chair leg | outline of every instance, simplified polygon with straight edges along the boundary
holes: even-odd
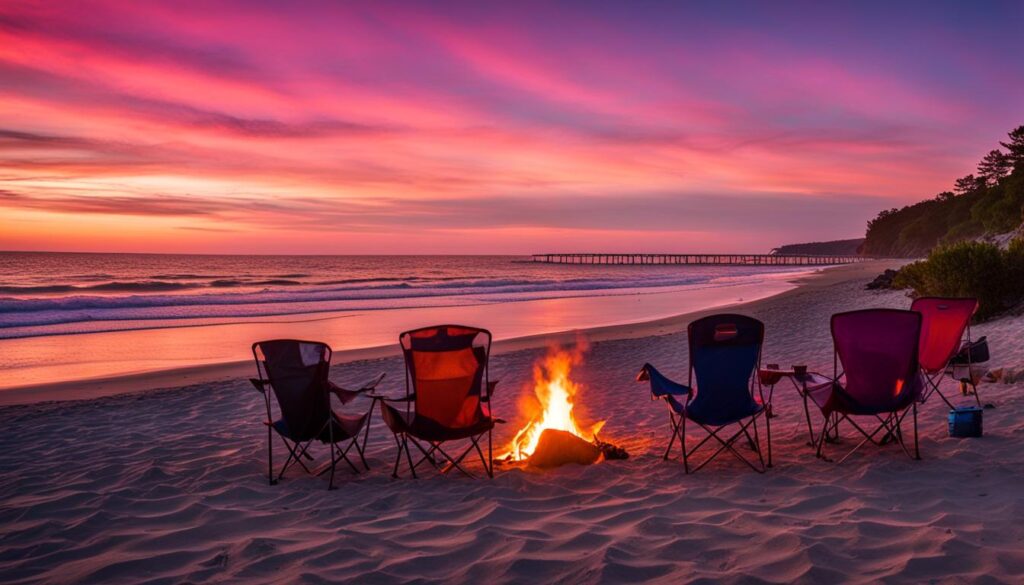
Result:
[[[915,460],[921,460],[919,445],[918,431],[917,410],[917,406],[916,402],[912,405],[913,413],[914,432],[914,436]]]
[[[402,456],[402,445],[396,433],[393,437],[396,442],[396,457],[395,462],[393,467],[392,478],[399,478],[398,471],[399,467]]]
[[[767,463],[767,467],[773,467],[773,459],[771,437],[771,423],[770,421],[772,417],[767,416],[765,417],[766,425],[766,432],[768,459]]]
[[[828,460],[823,454],[823,448],[828,431],[829,421],[834,415],[830,414],[824,417],[824,421],[822,429],[817,440],[816,457],[827,461]]]
[[[754,438],[750,436],[749,431],[744,427],[742,431],[747,440],[748,448],[753,451],[757,451],[757,447]]]
[[[770,465],[766,465],[759,438],[759,433],[757,425],[757,416],[755,415],[752,419],[751,423],[754,428],[754,437],[757,449],[756,448],[761,468],[760,472],[764,472]],[[769,454],[769,462],[770,460],[770,441],[768,446]],[[768,417],[765,414],[766,425],[771,424],[767,422]]]
[[[493,479],[494,475],[494,468],[492,444],[492,431],[488,429],[488,461],[485,467],[487,471],[488,476]]]
[[[672,434],[668,445],[663,455],[663,460],[668,460],[671,449],[677,437],[676,436],[678,432],[679,424],[677,421],[675,416],[669,411],[670,419],[670,425],[672,430]]]
[[[268,448],[268,475],[269,485],[272,486],[278,484],[274,477],[273,470],[273,455],[272,457],[273,443],[272,430],[268,425],[268,440],[267,444]]]
[[[330,472],[328,490],[334,490],[334,479],[336,463],[335,454],[333,446],[332,445],[331,452]]]
[[[348,456],[348,452],[358,445],[352,440],[343,450],[338,444],[335,448],[339,456],[337,462],[344,460],[350,467],[353,473],[358,475],[360,471]]]
[[[971,379],[970,383],[976,402],[976,403],[979,408],[982,408],[983,406],[980,400],[980,394],[979,396],[977,385]]]
[[[444,459],[448,462],[445,467],[440,469],[441,473],[445,475],[453,469],[456,469],[468,477],[472,478],[476,477],[474,476],[459,465],[465,457],[476,447],[479,452],[479,448],[474,440],[471,440],[471,445],[464,450],[457,458],[453,458],[439,446],[440,444],[435,445],[436,451],[441,454]]]
[[[412,460],[408,445],[409,438],[408,435],[403,435],[403,446],[410,469],[410,471],[414,479],[418,478]]]
[[[684,472],[689,475],[690,471],[688,460],[688,455],[686,445],[686,435],[685,431],[686,423],[686,416],[680,416],[681,420],[679,426],[676,427],[679,432],[679,438],[683,457],[684,467]]]
[[[370,468],[365,457],[364,449],[365,447],[365,443],[361,446],[358,441],[358,436],[352,439],[352,447],[354,447],[360,458],[362,465],[367,472]]]
[[[365,451],[368,441],[370,427],[370,423],[372,419],[372,407],[367,416],[367,419],[365,423],[365,430],[362,445],[356,445],[357,451],[358,451],[363,465],[366,471],[370,471],[370,468],[365,457]],[[358,437],[354,438],[357,442]]]
[[[933,394],[937,394],[946,404],[951,410],[956,408],[954,404],[946,397],[939,387],[939,385],[944,377],[940,376],[937,381],[931,377],[925,376],[926,384],[931,385],[931,390],[926,393],[925,400]]]
[[[489,469],[487,461],[482,449],[479,445],[478,441],[483,439],[482,434],[481,436],[471,439],[472,444],[472,448],[476,450],[483,466],[485,472],[489,478],[493,478],[493,475],[490,469]]]
[[[715,452],[705,458],[697,465],[687,472],[697,472],[723,452],[728,452],[753,470],[759,473],[765,473],[766,469],[756,424],[757,420],[755,415],[747,423],[737,422],[740,428],[725,440],[719,434],[725,426],[714,429],[707,426],[698,424],[708,435],[691,449],[685,450],[688,456],[695,454],[703,445],[713,439],[718,442],[719,447]],[[751,440],[754,446],[753,450],[758,454],[760,466],[754,464],[740,453],[734,445],[742,437],[749,437],[749,428],[752,424],[754,428],[754,436]]]
[[[808,402],[808,398],[806,393],[802,395],[803,399],[803,404],[805,413],[805,417],[808,430],[809,438],[808,446],[815,446],[816,440],[814,436],[813,429],[809,407]]]

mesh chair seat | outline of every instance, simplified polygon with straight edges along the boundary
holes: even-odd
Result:
[[[333,412],[333,440],[336,442],[348,440],[359,434],[363,427],[367,419],[367,415],[358,416],[356,415],[348,416]],[[271,425],[280,435],[291,440],[295,440],[289,430],[286,420],[282,418],[274,421]],[[332,437],[331,433],[326,429],[316,438],[320,441],[326,443],[330,441]]]
[[[820,383],[813,386],[809,386],[806,391],[807,397],[821,409],[824,410],[833,393],[833,388],[834,384],[831,379],[826,382]]]
[[[414,413],[409,413],[386,404],[382,404],[382,414],[386,424],[395,433],[407,433],[417,438],[427,441],[445,441],[471,438],[494,428],[494,420],[488,416],[474,421],[467,425],[453,428],[442,425],[424,416],[418,416]]]
[[[910,377],[910,387],[899,390],[899,397],[894,400],[885,408],[869,404],[863,404],[857,401],[856,398],[847,394],[841,386],[831,383],[822,385],[813,389],[808,388],[808,394],[811,399],[825,414],[832,413],[838,413],[852,415],[872,415],[902,410],[920,397],[923,384],[920,376],[915,374]]]
[[[674,396],[666,394],[665,399],[673,410],[678,414],[687,416],[691,420],[700,424],[711,426],[721,426],[737,422],[743,419],[750,417],[763,411],[764,406],[754,398],[748,403],[742,404],[728,412],[711,410],[704,412],[687,407]]]

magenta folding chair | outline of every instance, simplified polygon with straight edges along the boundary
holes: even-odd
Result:
[[[808,395],[821,410],[825,422],[817,441],[817,457],[825,459],[824,443],[838,441],[840,423],[845,421],[865,438],[839,460],[843,461],[868,442],[879,445],[895,441],[912,459],[920,459],[917,423],[917,407],[923,386],[919,369],[918,356],[922,317],[919,312],[891,309],[868,309],[832,315],[831,328],[834,344],[834,371],[832,382],[808,390]],[[913,414],[914,450],[912,455],[904,439],[902,424],[909,412]],[[868,417],[879,424],[871,431],[855,421],[853,417]]]
[[[969,385],[978,405],[982,406],[977,390],[970,373],[971,351],[970,321],[979,306],[976,298],[951,298],[923,297],[912,301],[911,310],[922,314],[922,321],[919,352],[920,367],[926,387],[921,399],[922,403],[935,392],[952,409],[956,408],[951,401],[939,388],[944,377],[948,374],[955,379],[950,363],[964,350],[966,355],[967,380],[959,380],[964,393]]]

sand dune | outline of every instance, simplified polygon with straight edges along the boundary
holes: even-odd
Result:
[[[391,480],[394,443],[375,415],[369,457],[373,472],[355,478],[341,472],[340,490],[328,493],[325,480],[295,472],[275,487],[266,485],[262,399],[243,379],[82,401],[0,408],[3,435],[0,468],[0,580],[6,583],[352,582],[377,583],[637,582],[776,583],[1019,583],[1024,581],[1024,504],[1019,487],[1024,481],[1023,385],[983,385],[983,397],[999,407],[985,412],[986,437],[961,441],[945,435],[945,410],[934,400],[921,413],[923,462],[910,461],[895,447],[863,449],[841,466],[816,460],[807,444],[799,397],[781,385],[775,395],[777,417],[773,421],[775,467],[762,476],[724,457],[696,475],[685,475],[680,462],[660,460],[667,435],[666,413],[633,378],[645,360],[672,376],[685,374],[685,317],[647,327],[598,332],[577,377],[586,387],[579,407],[585,420],[608,419],[603,435],[630,450],[631,459],[539,472],[503,465],[493,480],[436,477]],[[869,306],[908,306],[901,293],[862,291],[862,274],[850,269],[817,279],[798,290],[737,309],[767,322],[765,361],[831,368],[828,316],[834,311]],[[531,364],[544,350],[511,348],[494,358],[494,375],[501,379],[495,410],[511,421],[499,430],[496,443],[502,446],[521,423],[515,403],[529,389]],[[995,365],[1024,365],[1024,317],[979,326],[975,335],[988,334]],[[358,381],[387,370],[386,390],[398,393],[402,363],[392,357],[334,367],[336,381]]]

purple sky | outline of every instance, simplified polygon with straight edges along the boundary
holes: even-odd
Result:
[[[763,251],[782,243],[861,236],[866,222],[881,209],[921,200],[947,188],[1024,117],[1023,3],[728,3],[633,2],[511,3],[259,3],[237,1],[177,3],[97,2],[66,3],[4,2],[0,17],[0,249],[305,253],[525,253],[537,251]]]

